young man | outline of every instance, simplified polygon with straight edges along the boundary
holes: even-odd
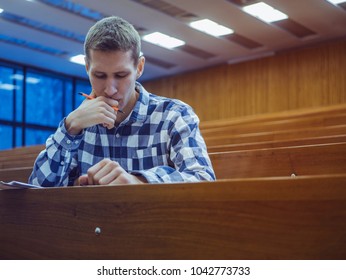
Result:
[[[33,171],[29,179],[30,183],[47,187],[73,185],[103,185],[195,181],[216,180],[207,152],[205,144],[198,127],[199,121],[191,107],[180,101],[157,96],[147,92],[136,80],[140,77],[144,69],[145,58],[140,55],[141,43],[139,34],[129,22],[114,16],[98,21],[88,32],[84,45],[86,68],[92,87],[89,99],[84,101],[79,107],[62,120],[56,132],[47,139],[46,149],[41,152],[36,160]]]

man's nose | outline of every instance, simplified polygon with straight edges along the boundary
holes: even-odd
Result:
[[[113,79],[108,79],[106,85],[105,90],[105,94],[110,97],[117,93],[117,84],[115,80]]]

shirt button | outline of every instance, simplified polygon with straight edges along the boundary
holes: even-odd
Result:
[[[75,140],[74,143],[77,144],[80,142],[77,140]]]
[[[121,136],[118,134],[116,134],[116,138],[119,138]]]
[[[69,144],[71,144],[71,140],[67,140],[67,142],[66,140],[67,144],[71,145]]]
[[[60,164],[63,165],[65,164],[64,161],[61,161]]]

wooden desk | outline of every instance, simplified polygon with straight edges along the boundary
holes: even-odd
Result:
[[[320,175],[345,173],[346,167],[346,142],[336,143],[312,145],[286,147],[237,151],[213,153],[209,153],[217,179],[223,179],[244,178],[259,177],[290,176],[293,174],[297,176],[306,175]]]
[[[23,182],[27,183],[33,169],[33,167],[19,167],[17,168],[12,168],[0,169],[0,181],[6,181],[4,182],[10,181],[14,181],[14,180]]]
[[[346,175],[331,175],[294,178],[262,178],[195,183],[115,186],[111,187],[76,187],[23,190],[0,190],[0,259],[7,259],[346,259]],[[98,235],[94,233],[97,226],[102,232]]]
[[[346,134],[346,125],[340,125],[336,126],[332,126],[314,128],[294,129],[284,130],[280,131],[251,133],[245,134],[230,135],[225,133],[223,136],[215,136],[203,137],[208,147],[211,146],[223,145],[232,144],[241,144],[258,142],[277,141],[283,141],[292,140],[300,138],[311,138],[331,136],[342,135]]]

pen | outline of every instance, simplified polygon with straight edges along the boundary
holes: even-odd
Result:
[[[91,100],[95,98],[93,97],[88,95],[82,92],[79,92],[77,93],[83,96],[89,100]],[[124,114],[124,112],[118,108],[114,106],[111,107],[116,111],[121,113]]]

